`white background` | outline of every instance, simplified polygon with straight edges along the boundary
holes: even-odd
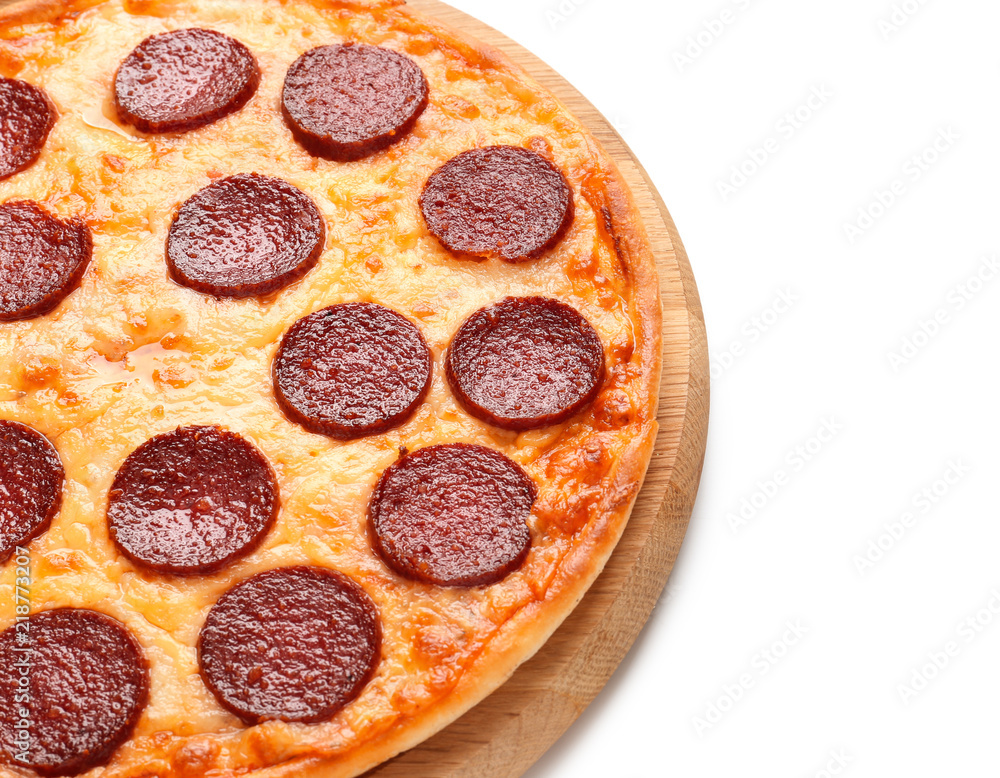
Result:
[[[704,303],[713,362],[711,430],[702,486],[687,539],[667,590],[635,647],[600,697],[535,768],[529,778],[641,778],[661,776],[1000,776],[1000,563],[1000,525],[997,508],[1000,296],[998,214],[1000,5],[993,0],[840,0],[831,3],[794,0],[452,0],[453,4],[508,34],[560,71],[612,121],[644,164],[671,211],[686,245]]]

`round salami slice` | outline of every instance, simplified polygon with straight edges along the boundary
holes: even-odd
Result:
[[[256,59],[244,44],[222,33],[197,27],[157,34],[145,39],[121,62],[114,81],[114,101],[120,120],[146,133],[185,132],[207,125],[242,108],[256,92],[260,81],[260,72]]]
[[[171,276],[175,281],[205,294],[238,298],[266,295],[285,287],[306,275],[316,263],[322,251],[325,237],[325,226],[316,205],[305,193],[283,180],[256,174],[242,174],[223,179],[202,189],[182,205],[170,228],[167,243],[167,261]]]
[[[526,521],[538,492],[534,483],[518,465],[499,452],[475,444],[432,445],[402,457],[381,475],[369,503],[369,530],[374,549],[388,566],[406,578],[441,586],[478,586],[496,583],[518,568],[529,552],[531,541]]]
[[[0,78],[0,181],[31,166],[37,159],[56,120],[56,112],[47,96],[41,89],[21,80]]]
[[[322,309],[296,322],[283,337],[275,359],[273,373],[276,398],[287,417],[311,431],[344,440],[379,434],[406,421],[426,397],[431,377],[431,354],[425,341],[417,327],[397,312],[373,303],[345,303]]]
[[[106,763],[131,734],[149,699],[149,670],[141,648],[125,626],[107,615],[86,609],[62,608],[38,613],[0,633],[0,719],[0,749],[4,762],[30,768],[44,776],[76,775]]]
[[[273,719],[311,723],[328,720],[359,695],[375,673],[381,657],[381,625],[378,610],[366,592],[350,578],[332,570],[310,566],[298,566],[262,572],[234,586],[212,608],[198,638],[198,656],[203,679],[221,705],[249,724]]]
[[[433,173],[426,183],[420,199],[422,213],[431,232],[450,251],[475,258],[496,258],[515,263],[535,258],[557,243],[571,223],[573,215],[572,191],[561,172],[539,154],[521,147],[495,146],[470,150],[456,156]]]
[[[313,48],[298,58],[287,71],[282,94],[283,115],[295,138],[310,154],[338,161],[356,160],[370,155],[398,141],[410,131],[428,103],[428,85],[421,69],[411,58],[392,50],[373,46],[350,43]]]
[[[107,517],[111,538],[124,555],[142,567],[169,574],[206,574],[216,571],[254,550],[274,524],[279,506],[278,488],[273,470],[264,456],[252,445],[237,434],[215,427],[188,426],[154,437],[131,453],[118,471],[109,494]]]
[[[77,218],[65,223],[51,216],[32,201],[14,201],[0,205],[0,322],[33,318],[50,312],[78,286],[90,261],[92,253],[92,238],[88,227]]]
[[[32,428],[17,422],[0,420],[0,562],[5,561],[18,545],[22,545],[46,531],[61,507],[64,478],[64,470],[58,453],[46,437]]]
[[[470,414],[488,423],[510,430],[534,429],[565,421],[594,400],[599,390],[604,374],[604,352],[600,338],[588,321],[572,307],[548,297],[508,298],[476,312],[462,324],[449,347],[445,363],[447,379],[456,398]]]

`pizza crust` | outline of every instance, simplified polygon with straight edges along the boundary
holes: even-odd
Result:
[[[559,460],[551,451],[559,447],[540,433],[514,445],[518,452],[532,451],[532,475],[541,470],[539,459],[558,477],[582,479],[598,470],[600,477],[590,489],[582,517],[576,517],[569,549],[550,570],[548,580],[524,583],[535,588],[531,599],[513,612],[489,638],[444,697],[414,710],[396,709],[396,719],[380,731],[370,732],[342,753],[317,745],[286,759],[281,745],[301,739],[301,727],[276,723],[255,728],[261,734],[242,744],[248,758],[239,765],[255,776],[355,776],[430,737],[503,683],[520,664],[532,656],[576,605],[603,568],[623,530],[652,453],[656,432],[657,393],[661,368],[661,314],[655,264],[642,221],[618,170],[599,144],[568,113],[563,106],[499,52],[391,3],[299,2],[330,15],[349,9],[364,9],[414,41],[416,50],[407,52],[420,61],[420,51],[441,51],[463,68],[479,72],[484,80],[494,79],[516,94],[549,101],[552,126],[581,140],[584,163],[573,167],[568,176],[578,200],[593,217],[588,224],[594,241],[610,246],[619,266],[632,337],[626,398],[602,391],[594,411],[585,413],[590,428],[577,433],[582,445]],[[226,768],[212,733],[196,734],[182,743],[152,733],[143,737],[145,747],[125,746],[102,774],[110,776],[138,776],[150,765],[159,763],[176,775],[197,774],[213,767]],[[69,12],[88,12],[95,0],[30,0],[0,11],[0,32],[19,25],[40,25]],[[629,427],[610,455],[614,464],[588,465],[586,444],[595,440],[598,459],[607,454],[596,426],[596,413],[611,420],[631,401]],[[211,587],[217,597],[233,581],[284,558],[264,555]],[[170,15],[176,0],[133,0],[128,4],[145,13]],[[112,586],[95,597],[76,590],[70,598],[106,604],[113,593]],[[348,732],[357,724],[340,716],[323,730],[331,734]],[[367,589],[390,575],[352,572]],[[273,98],[265,81],[250,107]],[[373,460],[379,473],[388,456],[385,452]],[[193,704],[213,704],[212,698],[201,695]],[[435,366],[435,381],[443,379],[439,359]],[[6,47],[0,47],[0,65],[9,54]],[[234,727],[227,722],[222,729],[231,734]],[[239,38],[238,29],[223,29]],[[571,422],[560,426],[564,436]],[[554,153],[537,142],[540,151]],[[109,465],[111,474],[120,461]]]

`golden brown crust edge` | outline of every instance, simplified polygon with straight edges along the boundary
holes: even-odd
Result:
[[[248,774],[260,778],[352,778],[415,746],[450,724],[504,683],[521,664],[533,656],[572,611],[601,572],[620,537],[642,483],[655,444],[658,389],[662,364],[662,314],[655,262],[641,217],[620,171],[598,142],[591,137],[596,174],[602,179],[607,219],[623,262],[632,276],[632,315],[641,326],[636,333],[636,350],[641,353],[642,381],[650,399],[646,435],[636,437],[621,456],[613,483],[599,511],[600,521],[587,532],[595,541],[588,545],[579,545],[565,558],[544,599],[533,602],[505,624],[491,642],[489,652],[475,661],[445,702],[415,716],[408,723],[341,758],[302,757]],[[514,75],[540,91],[547,93],[533,78],[501,52],[408,9],[399,10],[475,64]],[[100,4],[103,0],[22,0],[0,8],[0,27],[42,23]],[[322,9],[342,7],[389,8],[399,5],[399,0],[304,0]]]
[[[632,316],[639,324],[636,350],[641,353],[642,379],[651,403],[646,434],[635,438],[621,456],[612,484],[599,511],[600,524],[588,529],[598,542],[578,546],[564,559],[543,600],[536,600],[504,625],[490,643],[488,655],[479,657],[467,670],[444,704],[437,705],[345,757],[331,758],[304,757],[252,773],[255,778],[353,778],[422,743],[463,715],[507,681],[517,668],[532,657],[567,618],[603,570],[621,536],[648,468],[657,437],[658,392],[662,367],[662,313],[658,273],[646,230],[630,191],[618,167],[596,139],[590,136],[596,174],[602,178],[606,217],[621,258],[632,277]],[[399,11],[459,51],[466,58],[491,69],[507,71],[549,95],[527,72],[499,50],[445,26],[408,8]],[[570,116],[574,115],[559,101],[560,106]]]

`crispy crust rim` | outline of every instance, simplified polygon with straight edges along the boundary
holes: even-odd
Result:
[[[520,665],[535,654],[575,608],[602,571],[623,532],[646,473],[656,441],[659,384],[662,368],[662,311],[655,260],[641,215],[619,169],[596,140],[585,129],[595,163],[593,172],[601,182],[604,202],[594,208],[604,212],[605,222],[632,283],[631,316],[635,325],[636,353],[640,355],[641,381],[647,392],[646,425],[621,454],[611,489],[607,490],[598,511],[600,519],[587,528],[587,542],[579,544],[564,558],[544,598],[527,605],[497,631],[488,650],[476,659],[444,702],[421,711],[385,734],[341,757],[303,756],[246,774],[255,778],[353,778],[426,740],[461,716],[502,685]],[[461,57],[483,69],[503,72],[554,98],[533,77],[498,50],[409,9],[397,10],[412,24],[435,36]],[[0,28],[48,22],[101,4],[105,0],[21,0],[0,9]],[[366,10],[400,8],[404,0],[298,0],[321,9],[356,8]],[[562,112],[572,113],[559,101]]]
[[[622,260],[631,275],[633,284],[632,315],[636,330],[636,351],[641,354],[642,380],[650,400],[646,435],[636,437],[622,454],[612,488],[608,490],[600,510],[601,520],[587,532],[594,542],[578,545],[563,561],[543,600],[536,600],[503,625],[491,642],[490,651],[470,666],[444,703],[417,714],[403,726],[394,728],[390,736],[376,739],[344,758],[303,757],[254,773],[255,778],[353,778],[416,746],[443,729],[503,685],[520,665],[534,656],[575,608],[604,568],[624,530],[649,465],[657,437],[658,392],[662,367],[662,309],[655,260],[642,218],[622,174],[600,144],[588,134],[598,167],[595,171],[603,180],[607,221]],[[489,69],[506,71],[549,95],[530,75],[499,50],[406,8],[401,13],[457,50],[464,57]],[[572,115],[560,100],[562,110]]]

